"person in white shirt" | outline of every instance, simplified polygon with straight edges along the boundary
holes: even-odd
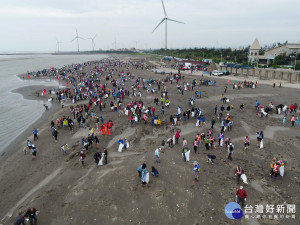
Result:
[[[160,163],[160,157],[159,159],[160,152],[162,152],[161,148],[157,148],[155,151],[156,162],[159,163]]]

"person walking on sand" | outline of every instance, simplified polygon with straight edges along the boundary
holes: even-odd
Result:
[[[296,124],[296,128],[300,127],[299,126],[299,124],[300,120],[299,117],[297,117],[295,122]]]
[[[144,163],[138,167],[138,173],[140,180],[142,176],[142,169],[145,168],[146,168],[146,164]]]
[[[84,168],[84,162],[86,155],[83,150],[82,152],[81,150],[80,155],[80,160],[79,158],[80,162],[81,160],[82,168]]]
[[[113,123],[110,119],[106,126],[107,130],[108,137],[109,136],[111,135],[111,129],[113,125]]]
[[[149,181],[149,173],[146,167],[147,167],[146,164],[143,164],[141,171],[141,178],[142,184],[147,184]]]
[[[193,143],[194,150],[195,154],[197,154],[197,150],[199,143],[197,139],[198,138],[196,138]]]
[[[291,123],[292,125],[290,126],[294,127],[295,121],[296,120],[294,114],[291,119]]]
[[[34,138],[34,142],[37,138],[38,141],[38,131],[35,127],[33,130]]]
[[[61,149],[62,155],[66,155],[67,153],[65,152],[69,149],[68,144],[63,144],[62,146],[61,144]]]
[[[276,180],[279,173],[280,163],[279,162],[275,162],[274,166],[273,167],[273,171],[272,169],[270,178],[272,178],[274,174],[274,180]]]
[[[27,146],[29,150],[31,150],[33,143],[29,140],[27,140]]]
[[[55,139],[56,143],[57,142],[58,132],[56,128],[53,133],[53,135]]]
[[[99,149],[99,144],[100,142],[97,136],[95,136],[96,149]]]
[[[108,152],[106,148],[104,148],[104,153],[103,151],[104,155],[103,158],[104,156],[104,163],[105,165],[108,164]]]
[[[283,120],[283,127],[285,127],[286,121],[286,117],[284,117]]]
[[[273,173],[273,169],[276,162],[276,158],[273,158],[270,164],[270,169],[271,167],[270,174],[270,178],[272,178]]]
[[[223,146],[224,137],[224,133],[221,131],[218,136],[219,142],[219,146]]]
[[[239,205],[240,201],[242,205],[240,206],[244,207],[245,202],[247,199],[247,193],[243,188],[243,186],[240,186],[240,190],[239,188],[238,191],[236,193],[236,201]]]
[[[105,124],[104,122],[101,126],[100,131],[101,131],[103,136],[105,136]]]
[[[99,162],[101,158],[101,152],[96,152],[94,155],[94,159],[96,164],[98,165]]]
[[[216,115],[218,108],[217,104],[214,109],[214,111],[215,115]]]
[[[235,170],[235,175],[237,178],[237,184],[239,184],[241,176],[244,172],[242,168],[241,168],[239,164]]]
[[[187,141],[184,137],[183,139],[183,142],[182,147],[187,146]]]
[[[37,149],[33,143],[32,146],[30,150],[31,150],[32,158],[33,161],[36,157],[37,153]]]
[[[159,159],[160,152],[162,152],[161,148],[157,148],[155,151],[155,156],[157,164],[158,163],[160,163],[160,157]]]
[[[244,139],[244,148],[245,150],[248,149],[249,145],[250,145],[250,141],[248,136],[247,135]]]
[[[214,128],[215,121],[214,116],[211,121],[211,129],[215,129]]]
[[[234,146],[231,141],[228,146],[228,159],[232,161],[232,156],[234,148]]]
[[[180,130],[177,130],[175,134],[175,144],[178,144],[178,141],[180,137]]]
[[[194,180],[198,182],[199,178],[200,166],[198,162],[196,160],[194,163]]]
[[[261,132],[257,132],[257,146],[260,147],[261,145],[261,143],[263,139],[263,131],[259,131]]]

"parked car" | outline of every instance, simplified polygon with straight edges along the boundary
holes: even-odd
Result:
[[[222,70],[223,75],[229,75],[231,73],[227,70]]]
[[[223,74],[221,71],[215,70],[213,72],[212,70],[212,75],[217,76],[222,76]]]

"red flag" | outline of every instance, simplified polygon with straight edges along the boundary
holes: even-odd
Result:
[[[27,70],[27,75],[28,79],[32,79],[31,78],[29,74],[29,70]]]

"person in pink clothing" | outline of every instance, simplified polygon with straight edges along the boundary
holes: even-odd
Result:
[[[295,116],[293,115],[291,119],[292,127],[294,127],[295,121]]]
[[[187,141],[184,137],[183,139],[183,147],[186,146],[187,146]]]
[[[180,137],[180,130],[177,130],[175,134],[175,144],[178,144],[178,141]]]

